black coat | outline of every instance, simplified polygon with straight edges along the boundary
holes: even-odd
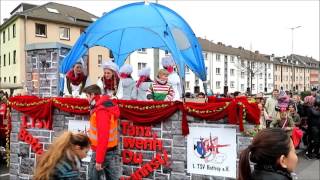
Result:
[[[311,126],[309,127],[315,126],[320,128],[320,111],[313,107],[306,107],[305,111],[308,119],[307,120],[308,126]]]
[[[254,170],[252,173],[251,178],[247,180],[292,180],[292,177],[290,173],[285,169],[278,169],[272,166],[268,166],[268,165],[261,166],[255,165]]]

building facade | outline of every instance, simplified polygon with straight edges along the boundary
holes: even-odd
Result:
[[[1,66],[0,83],[20,84],[29,94],[43,96],[55,96],[59,95],[59,66],[63,59],[67,54],[72,46],[77,40],[80,35],[90,23],[95,21],[97,17],[78,8],[61,4],[51,2],[40,6],[22,3],[11,12],[11,17],[4,22],[1,26],[1,47],[0,62]],[[89,69],[99,63],[98,62],[101,54],[104,58],[109,58],[109,50],[99,47],[90,48],[86,56],[81,59],[87,73],[96,71],[96,69]]]

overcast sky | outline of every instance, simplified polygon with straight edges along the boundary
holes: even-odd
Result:
[[[235,1],[193,1],[171,0],[158,0],[159,3],[168,7],[180,14],[189,24],[197,36],[211,40],[216,43],[219,42],[236,47],[241,46],[253,51],[257,50],[261,53],[268,54],[274,54],[277,56],[284,56],[291,53],[291,27],[302,26],[302,27],[294,30],[294,53],[306,56],[311,56],[319,60],[319,4],[319,0],[311,0],[277,1],[273,0],[265,1],[243,1],[239,0]],[[78,7],[100,17],[103,12],[107,12],[113,9],[126,4],[140,1],[128,1],[112,0],[114,1],[95,0],[85,1],[87,0],[68,1],[61,0],[57,1],[51,1]],[[4,18],[10,17],[10,13],[19,3],[24,2],[41,5],[50,1],[7,1],[1,0],[1,24]]]

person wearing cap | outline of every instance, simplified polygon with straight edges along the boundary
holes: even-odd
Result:
[[[181,100],[182,94],[182,90],[181,85],[180,78],[176,72],[175,73],[174,68],[175,64],[173,59],[172,56],[167,56],[163,58],[162,59],[162,65],[169,73],[168,79],[168,83],[170,83],[175,93],[174,97],[173,98],[174,101],[179,100],[177,101]]]
[[[136,83],[131,94],[131,98],[134,100],[145,101],[147,100],[147,92],[153,81],[150,78],[150,69],[151,68],[147,67],[142,69],[138,72],[139,79]]]
[[[171,84],[168,83],[168,75],[169,75],[168,71],[164,69],[160,69],[157,76],[155,80],[150,86],[147,92],[147,96],[146,96],[148,100],[161,101],[173,101],[174,97],[174,91],[171,85]]]
[[[67,72],[64,82],[64,97],[81,97],[85,98],[85,96],[82,92],[85,87],[89,85],[88,79],[86,75],[85,75],[83,71],[83,67],[81,62],[76,62],[71,69]]]
[[[103,66],[103,70],[104,74],[103,77],[98,79],[97,84],[101,89],[102,93],[102,94],[107,95],[111,96],[109,97],[113,97],[116,95],[118,88],[119,80],[118,73],[119,69],[117,65],[110,60],[109,60],[105,62],[104,61],[102,68]]]
[[[133,69],[131,65],[129,64],[125,64],[120,68],[119,72],[120,80],[118,90],[116,96],[119,99],[130,100],[131,98],[131,94],[135,85],[135,81],[132,79],[131,74],[133,71]]]

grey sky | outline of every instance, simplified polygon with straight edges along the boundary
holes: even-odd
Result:
[[[262,53],[267,54],[274,54],[277,56],[284,56],[291,53],[291,32],[290,27],[303,26],[294,31],[294,53],[306,56],[311,56],[319,60],[319,0],[299,1],[296,0],[292,1],[287,0],[283,1],[194,1],[160,0],[159,3],[168,7],[180,14],[190,25],[198,37],[206,38],[216,43],[219,42],[235,47],[242,46],[247,49],[258,50]],[[56,2],[81,8],[97,16],[101,16],[103,12],[107,12],[115,8],[131,2],[140,2],[138,1],[105,1],[101,0],[89,1],[68,1],[60,0]],[[1,0],[1,24],[3,18],[9,17],[10,13],[21,1],[5,1]],[[22,1],[34,4],[43,4],[50,1]]]

